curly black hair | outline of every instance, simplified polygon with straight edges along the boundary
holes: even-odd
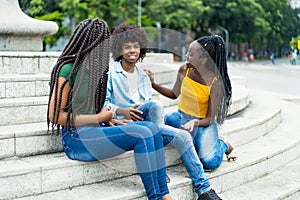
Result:
[[[121,24],[117,27],[116,27],[112,34],[111,41],[111,48],[112,56],[115,61],[119,61],[122,59],[122,55],[121,51],[122,47],[125,43],[132,42],[138,42],[140,47],[140,55],[138,61],[142,61],[148,51],[148,43],[149,43],[146,31],[144,29],[137,25],[131,25]]]
[[[223,88],[225,95],[224,94],[216,117],[219,124],[223,123],[226,117],[229,105],[231,104],[232,90],[231,82],[228,74],[227,65],[227,61],[226,50],[224,41],[222,37],[218,35],[213,35],[211,36],[204,36],[196,40],[201,46],[203,51],[208,54],[211,59],[209,59],[209,65],[218,77],[220,77],[222,81]],[[204,52],[199,52],[202,53]]]

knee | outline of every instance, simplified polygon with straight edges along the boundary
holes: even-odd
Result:
[[[162,103],[156,100],[153,100],[149,101],[150,106],[151,104],[150,108],[159,109],[163,109],[163,107]]]
[[[180,116],[178,113],[174,112],[168,112],[170,113],[166,113],[165,118],[165,124],[168,125],[169,125],[176,128],[180,128],[181,123]]]
[[[135,127],[134,134],[135,135],[140,138],[153,138],[153,133],[150,127],[146,127],[140,126],[139,127]]]
[[[180,151],[180,149],[182,150],[192,147],[190,146],[194,146],[193,143],[193,139],[189,132],[187,131],[182,130],[178,129],[178,133],[176,134],[174,139],[175,141],[175,145]]]
[[[209,146],[215,145],[215,144],[219,137],[218,134],[218,128],[214,125],[216,124],[212,124],[207,127],[200,127],[197,129],[197,137],[198,137],[202,138],[199,140],[205,141],[206,145]],[[199,131],[200,134],[198,134]]]
[[[146,122],[146,127],[149,129],[153,136],[154,135],[159,135],[160,134],[160,130],[158,126],[157,124],[156,126],[156,124],[152,122],[144,121],[145,124]]]
[[[177,135],[177,136],[182,143],[187,144],[191,143],[191,144],[193,143],[193,139],[190,133],[187,131],[179,129],[179,131]]]
[[[222,155],[218,155],[213,157],[212,158],[208,157],[199,158],[202,163],[204,167],[204,168],[212,170],[214,170],[220,167],[221,164],[223,159],[223,155],[221,156]]]
[[[134,132],[146,137],[152,137],[154,135],[160,134],[160,130],[158,126],[156,124],[149,121],[138,121],[133,123],[136,125],[138,125],[134,127]]]

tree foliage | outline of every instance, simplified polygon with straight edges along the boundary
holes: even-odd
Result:
[[[210,34],[218,29],[219,26],[225,27],[228,31],[230,36],[230,43],[237,44],[246,43],[256,51],[263,49],[268,49],[273,51],[289,44],[292,37],[296,37],[300,33],[299,28],[299,9],[294,9],[290,7],[287,0],[273,0],[271,1],[261,0],[177,0],[140,0],[142,4],[142,26],[147,27],[155,27],[159,21],[162,28],[172,29],[184,33],[189,33],[193,37]],[[44,42],[54,45],[57,39],[65,34],[69,34],[68,26],[64,27],[63,22],[66,18],[72,19],[76,24],[84,19],[96,17],[104,19],[108,24],[111,29],[121,23],[138,24],[138,0],[114,0],[110,1],[102,0],[19,0],[22,9],[29,15],[36,18],[54,21],[59,24],[60,30],[53,38],[46,38]],[[221,34],[222,31],[218,30]]]

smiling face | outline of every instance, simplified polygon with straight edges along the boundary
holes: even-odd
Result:
[[[197,41],[193,41],[189,46],[186,55],[186,64],[189,68],[190,67],[197,69],[199,72],[208,67],[209,61],[211,61],[211,59],[210,57],[204,48]]]
[[[188,50],[186,54],[186,64],[191,67],[195,67],[199,66],[201,59],[201,55],[199,49],[200,51],[201,45],[196,41],[193,42],[189,45]]]
[[[122,62],[125,62],[129,64],[134,64],[138,61],[140,54],[140,46],[138,42],[127,42],[122,45],[122,53],[121,51],[122,57]]]

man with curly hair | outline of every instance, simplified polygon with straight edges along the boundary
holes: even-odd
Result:
[[[206,198],[207,194],[212,194],[216,199],[220,199],[215,193],[215,191],[211,188],[210,183],[194,147],[192,135],[187,131],[169,126],[163,123],[163,107],[159,102],[152,100],[152,85],[149,77],[144,70],[140,69],[137,65],[137,61],[142,61],[146,55],[148,43],[147,35],[144,29],[136,25],[129,25],[121,24],[113,31],[112,36],[111,48],[112,56],[115,61],[110,68],[108,76],[106,99],[106,105],[114,107],[115,113],[115,117],[110,124],[124,124],[129,121],[150,121],[155,123],[160,126],[160,132],[163,138],[163,142],[165,146],[173,147],[177,149],[190,177],[194,184],[195,190],[201,200],[211,198]],[[172,159],[177,161],[177,158]]]
[[[114,108],[115,114],[115,119],[122,124],[129,120],[136,121],[140,121],[144,120],[153,122],[160,126],[163,124],[162,116],[163,112],[163,107],[158,101],[152,100],[152,88],[150,80],[146,73],[142,69],[137,66],[137,62],[142,60],[146,55],[148,43],[147,35],[145,30],[136,25],[129,25],[121,24],[113,31],[111,48],[112,56],[115,62],[110,67],[107,89],[106,100],[106,104],[110,104]]]

